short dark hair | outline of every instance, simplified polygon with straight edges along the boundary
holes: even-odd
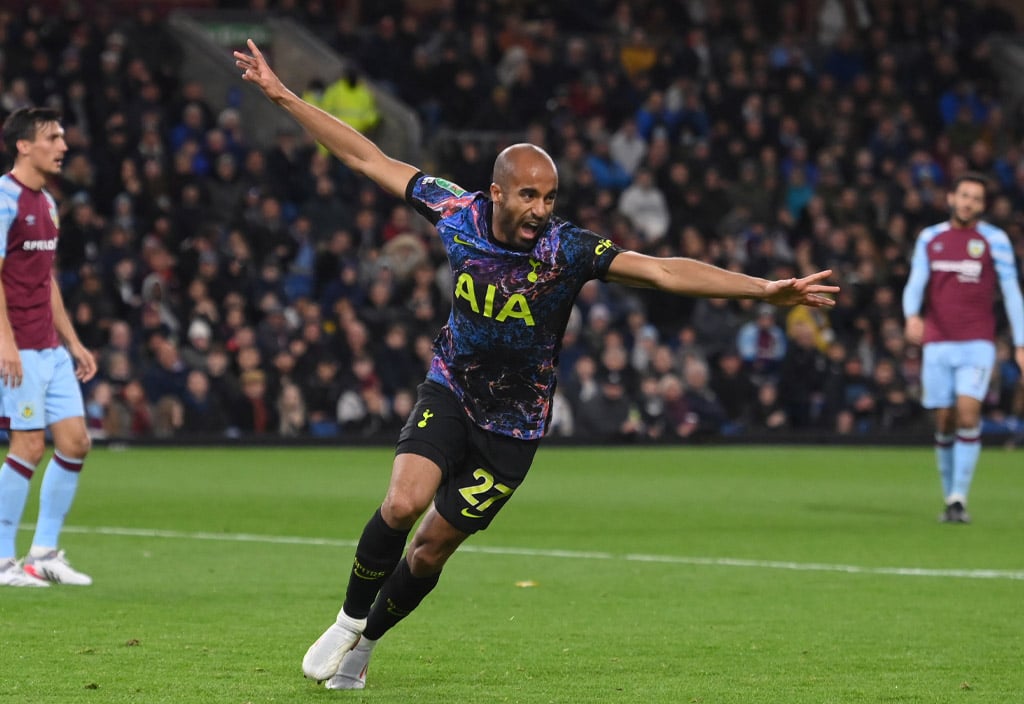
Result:
[[[983,190],[983,197],[987,202],[990,188],[990,180],[984,175],[978,172],[968,171],[957,177],[952,185],[951,192],[955,192],[962,183],[976,183],[982,186]]]
[[[52,122],[60,122],[61,118],[60,112],[52,108],[40,107],[23,107],[12,112],[4,122],[2,130],[3,143],[11,159],[17,158],[17,142],[21,140],[34,140],[38,129],[43,125]]]

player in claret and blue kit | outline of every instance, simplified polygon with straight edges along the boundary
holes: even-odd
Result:
[[[86,381],[96,374],[95,358],[78,340],[52,273],[58,240],[58,216],[55,201],[45,189],[46,178],[59,174],[67,146],[57,112],[44,108],[23,108],[12,113],[3,124],[3,140],[8,153],[14,156],[14,168],[0,179],[0,405],[0,426],[9,430],[9,451],[0,469],[0,585],[28,587],[58,584],[91,585],[91,577],[72,568],[58,544],[59,535],[76,493],[80,474],[91,444],[86,428],[80,381]],[[30,481],[45,452],[45,429],[49,427],[56,448],[45,470],[40,491],[40,507],[32,545],[23,565],[15,559],[15,536],[28,495]]]
[[[353,128],[298,98],[275,75],[251,40],[248,53],[234,53],[244,79],[260,87],[268,98],[290,114],[349,168],[368,177],[392,195],[403,198],[434,224],[445,247],[454,278],[453,306],[447,323],[435,340],[432,364],[409,419],[400,434],[387,495],[365,527],[358,544],[343,606],[334,622],[308,650],[302,662],[305,675],[335,689],[362,689],[371,652],[381,636],[416,608],[437,583],[445,562],[472,533],[486,528],[524,480],[549,420],[559,349],[575,298],[585,282],[595,278],[696,296],[757,298],[779,305],[828,306],[837,287],[819,283],[831,273],[826,270],[800,279],[767,281],[682,258],[656,258],[621,250],[613,242],[552,215],[559,179],[549,154],[529,143],[510,146],[497,155],[489,192],[470,192],[387,156]],[[422,514],[422,519],[406,551],[407,536]]]
[[[913,344],[923,344],[922,374],[923,406],[935,412],[935,447],[945,506],[938,520],[951,523],[968,523],[967,500],[981,448],[981,410],[996,359],[995,341],[997,324],[994,305],[1000,291],[1014,346],[1016,363],[1024,370],[1024,311],[1012,244],[1006,232],[980,219],[986,207],[987,181],[980,175],[968,174],[958,178],[947,198],[951,213],[950,220],[925,228],[917,238],[907,284],[902,295],[906,338]]]

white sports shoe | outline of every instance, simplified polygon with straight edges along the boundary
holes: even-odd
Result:
[[[376,642],[361,637],[354,647],[344,655],[338,673],[327,681],[326,688],[332,690],[364,689],[365,687],[369,660]]]
[[[0,561],[0,586],[25,587],[50,587],[49,582],[37,578],[25,572],[21,564],[13,558],[10,558]]]
[[[353,619],[346,615],[342,609],[338,614],[336,621],[310,646],[303,659],[302,665],[304,676],[319,682],[330,679],[336,674],[346,653],[350,651],[359,639],[362,632],[366,625],[366,619]]]
[[[38,579],[59,584],[87,586],[92,584],[92,578],[88,575],[78,571],[71,567],[67,560],[63,550],[54,550],[42,557],[32,557],[31,554],[25,558],[24,565],[25,572]]]

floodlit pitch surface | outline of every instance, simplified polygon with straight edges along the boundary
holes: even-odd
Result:
[[[306,648],[331,621],[341,601],[355,539],[385,490],[391,449],[98,449],[90,456],[63,543],[73,563],[96,579],[91,588],[0,589],[0,702],[192,703],[325,702],[717,703],[1018,702],[1024,689],[1024,549],[1024,465],[1021,454],[988,446],[983,453],[970,506],[976,522],[969,526],[936,524],[940,503],[931,449],[803,447],[608,449],[541,448],[530,478],[487,533],[472,538],[449,564],[436,591],[378,647],[364,692],[329,692],[302,678],[299,664]],[[37,476],[24,521],[35,521]],[[31,537],[27,528],[18,534],[22,553]]]

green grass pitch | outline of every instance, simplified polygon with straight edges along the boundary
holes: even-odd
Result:
[[[355,540],[386,489],[391,449],[98,449],[90,456],[63,541],[74,564],[94,575],[89,588],[0,589],[0,703],[114,703],[414,702],[798,704],[1016,702],[1024,698],[1024,513],[1021,509],[1022,455],[989,446],[983,453],[970,505],[975,521],[970,527],[937,524],[941,502],[930,448],[794,447],[576,449],[550,446],[541,448],[529,479],[488,531],[472,538],[450,562],[436,591],[379,645],[363,692],[330,692],[301,678],[301,656],[339,609]],[[37,476],[24,521],[35,519]],[[30,530],[19,532],[19,550],[26,551]]]

